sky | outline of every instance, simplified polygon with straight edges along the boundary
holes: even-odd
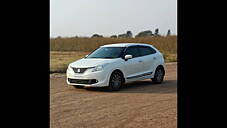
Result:
[[[116,35],[126,33],[126,31],[131,31],[135,37],[135,35],[142,31],[151,30],[153,33],[156,28],[159,28],[159,34],[165,35],[170,28],[172,34],[177,34],[177,0],[50,0],[50,37],[55,37],[60,36],[62,37],[85,36],[89,37],[96,33],[107,37],[112,35]]]

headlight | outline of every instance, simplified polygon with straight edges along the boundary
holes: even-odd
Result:
[[[68,72],[74,71],[73,70],[70,65],[69,65],[67,69]]]
[[[92,69],[92,72],[100,71],[103,70],[103,67],[104,66],[100,65],[95,67]]]

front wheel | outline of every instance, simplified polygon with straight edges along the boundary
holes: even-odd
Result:
[[[153,79],[152,77],[152,81],[157,84],[159,84],[163,82],[165,72],[163,68],[159,67],[158,67],[155,72],[154,77]]]
[[[108,90],[109,89],[111,91],[116,91],[120,90],[120,88],[123,83],[123,78],[120,72],[113,72],[110,77],[109,84]]]

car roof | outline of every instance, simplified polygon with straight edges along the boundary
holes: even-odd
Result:
[[[101,46],[102,47],[124,47],[135,46],[139,46],[137,45],[142,46],[151,46],[151,47],[153,46],[149,44],[139,43],[118,43],[114,44],[109,44]]]

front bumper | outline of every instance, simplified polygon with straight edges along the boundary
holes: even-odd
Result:
[[[102,71],[92,72],[88,71],[90,70],[83,72],[85,73],[76,73],[72,71],[68,71],[67,69],[67,79],[66,81],[68,85],[78,85],[86,87],[104,87],[108,86],[109,77],[108,73],[103,70]]]
[[[94,79],[74,79],[68,78],[69,83],[82,84],[93,84],[98,83],[98,80]]]

